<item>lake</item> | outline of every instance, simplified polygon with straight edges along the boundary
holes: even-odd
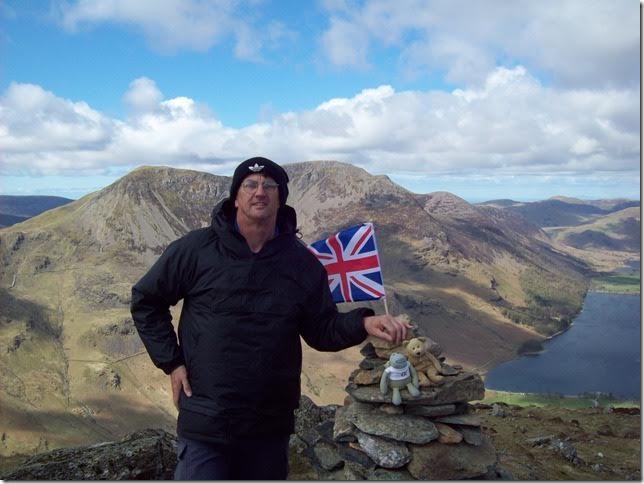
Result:
[[[544,343],[545,351],[537,355],[523,357],[503,364],[493,369],[488,373],[485,384],[487,389],[532,393],[558,393],[566,395],[574,395],[587,392],[611,393],[616,397],[639,400],[641,391],[640,311],[640,294],[632,295],[589,292],[586,297],[582,312],[575,318],[573,326],[566,332]]]

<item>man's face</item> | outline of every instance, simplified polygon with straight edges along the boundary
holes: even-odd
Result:
[[[235,201],[235,206],[238,210],[238,215],[248,219],[257,221],[275,218],[279,207],[279,190],[275,181],[270,177],[260,174],[252,174],[244,179],[237,193]]]

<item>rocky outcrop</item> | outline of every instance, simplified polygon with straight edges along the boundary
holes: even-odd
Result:
[[[2,476],[4,480],[165,480],[172,479],[176,465],[176,437],[162,430],[148,429],[130,434],[118,442],[109,442],[68,449],[63,448],[33,456],[9,474]]]

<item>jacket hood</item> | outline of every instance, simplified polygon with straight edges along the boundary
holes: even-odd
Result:
[[[223,230],[227,230],[233,227],[235,218],[236,212],[232,199],[226,198],[214,206],[211,216],[211,225],[213,229],[219,232]],[[278,209],[277,220],[277,226],[280,233],[286,233],[295,234],[297,226],[296,213],[294,209],[288,205],[283,205]]]

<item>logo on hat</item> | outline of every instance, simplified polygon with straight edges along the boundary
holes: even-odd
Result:
[[[257,161],[254,166],[250,166],[247,168],[253,172],[257,172],[261,171],[264,167],[264,165],[258,165]]]

